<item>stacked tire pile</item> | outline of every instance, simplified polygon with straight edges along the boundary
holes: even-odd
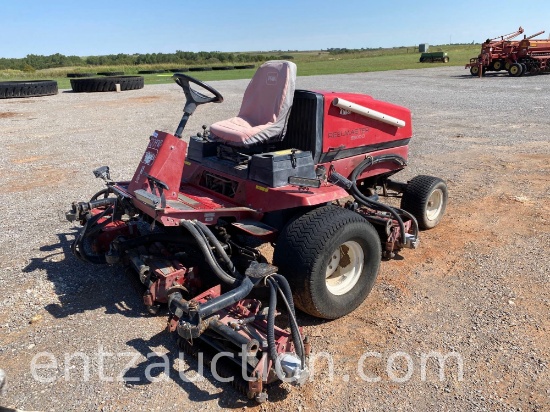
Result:
[[[144,86],[144,80],[143,76],[123,76],[110,74],[103,77],[73,78],[70,81],[73,92],[103,92],[116,91],[116,84],[120,85],[120,90],[122,91],[142,89]]]
[[[203,71],[220,70],[224,70],[245,69],[251,69],[255,68],[255,65],[251,64],[249,65],[225,66],[221,66],[203,67],[205,66],[197,67],[191,67],[185,71]]]
[[[0,99],[9,98],[32,97],[54,95],[58,93],[58,85],[56,81],[48,80],[30,80],[28,81],[16,81],[0,82]]]

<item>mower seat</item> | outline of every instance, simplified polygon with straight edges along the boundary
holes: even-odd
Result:
[[[244,94],[242,102],[238,116],[215,123],[210,126],[211,138],[231,146],[242,147],[246,148],[255,145],[281,141],[285,135],[287,122],[294,97],[296,74],[296,65],[288,61],[268,61],[260,66],[251,80]]]

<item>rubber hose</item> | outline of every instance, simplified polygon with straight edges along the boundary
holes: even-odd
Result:
[[[278,289],[282,296],[283,301],[287,307],[289,313],[290,323],[289,321],[296,352],[300,358],[303,366],[305,365],[305,360],[303,343],[295,313],[294,305],[291,290],[287,280],[282,276],[277,274],[273,276],[278,284]]]
[[[370,199],[362,194],[354,183],[352,187],[352,193],[355,199],[366,206],[375,206],[374,208],[382,209],[386,211],[392,215],[398,223],[402,234],[401,237],[401,244],[404,245],[405,241],[405,227],[403,221],[397,212],[391,207],[382,203]]]
[[[213,271],[217,277],[225,283],[232,285],[236,282],[236,278],[233,277],[226,273],[219,265],[215,258],[213,257],[212,252],[209,247],[205,242],[201,235],[194,225],[190,221],[182,219],[180,222],[180,225],[187,229],[192,236],[194,237],[198,245],[206,259],[210,267]]]
[[[275,365],[277,358],[277,351],[275,343],[275,336],[274,332],[275,324],[275,317],[277,301],[277,291],[275,285],[275,281],[271,279],[268,279],[270,290],[269,307],[268,311],[267,324],[267,337],[268,349],[269,355]]]
[[[242,275],[238,272],[233,263],[225,251],[223,247],[219,241],[208,227],[199,221],[195,221],[194,223],[207,237],[215,248],[218,253],[227,266],[233,276],[242,278]]]
[[[419,234],[419,229],[417,220],[412,214],[405,210],[400,208],[395,208],[393,209],[405,215],[412,221],[414,228],[413,228],[415,237],[416,236],[417,238]]]
[[[384,210],[391,214],[397,221],[399,225],[401,233],[401,245],[405,245],[405,233],[406,233],[404,224],[398,213],[391,207],[368,198],[361,193],[358,188],[356,182],[357,176],[365,170],[366,168],[383,161],[393,161],[399,164],[407,164],[402,157],[390,155],[388,156],[381,156],[377,158],[367,158],[360,163],[352,172],[351,177],[352,185],[352,193],[355,199],[366,206],[373,205],[380,209]]]

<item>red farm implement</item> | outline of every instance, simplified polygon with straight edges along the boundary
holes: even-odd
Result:
[[[545,32],[540,31],[530,36],[524,36],[524,38],[518,41],[511,41],[512,38],[516,37],[524,31],[520,26],[518,31],[505,36],[501,36],[500,40],[494,39],[489,39],[482,44],[482,49],[478,58],[472,58],[466,68],[470,68],[470,73],[474,76],[480,76],[489,71],[495,71],[506,70],[510,76],[517,77],[527,74],[536,74],[550,71],[550,39],[533,39]]]

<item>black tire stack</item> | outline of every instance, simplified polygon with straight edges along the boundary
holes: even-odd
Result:
[[[7,98],[32,97],[54,95],[58,93],[58,85],[56,81],[48,80],[31,80],[29,81],[18,81],[0,82],[0,99]]]
[[[91,77],[95,76],[95,73],[67,73],[66,77],[71,78],[76,78]]]
[[[123,76],[124,74],[124,72],[120,71],[107,71],[103,72],[98,72],[97,75],[104,76]]]
[[[141,76],[108,76],[106,77],[101,77],[78,79],[71,79],[71,86],[74,92],[101,92],[116,91],[116,84],[120,84],[120,90],[123,91],[140,89],[144,87],[144,78]]]

